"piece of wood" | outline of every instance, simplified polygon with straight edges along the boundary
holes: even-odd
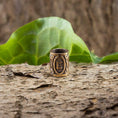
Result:
[[[103,65],[97,64],[82,64],[70,63],[70,72],[69,76],[65,77],[57,78],[50,75],[49,69],[49,65],[42,66],[33,66],[25,64],[10,65],[4,66],[0,66],[0,118],[117,118],[118,116],[118,64]]]

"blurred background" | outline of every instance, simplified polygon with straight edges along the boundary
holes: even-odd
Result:
[[[0,0],[0,44],[2,44],[7,41],[12,32],[14,31],[21,26],[31,21],[41,17],[56,16],[64,18],[71,22],[75,32],[85,41],[90,50],[94,50],[94,53],[100,56],[101,56],[112,53],[118,51],[118,0]]]

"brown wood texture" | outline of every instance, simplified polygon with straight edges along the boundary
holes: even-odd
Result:
[[[64,18],[71,22],[75,32],[85,41],[88,46],[90,50],[94,50],[96,54],[100,55],[105,55],[113,52],[118,51],[118,38],[117,40],[118,34],[118,0],[0,0],[0,43],[6,42],[11,33],[17,29],[19,27],[37,18],[51,16],[56,16]]]
[[[14,65],[0,66],[0,118],[118,118],[118,64],[104,65],[96,64],[92,64],[86,65],[80,64],[70,63],[70,72],[69,76],[65,77],[56,78],[51,76],[49,70],[49,65],[33,66],[25,64]]]

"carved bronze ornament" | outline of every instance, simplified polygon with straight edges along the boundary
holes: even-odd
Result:
[[[69,72],[69,59],[68,50],[64,49],[54,49],[50,51],[50,70],[52,75],[58,77],[67,76]]]

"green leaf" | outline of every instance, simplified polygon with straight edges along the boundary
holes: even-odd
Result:
[[[61,18],[55,17],[48,17],[44,18],[40,18],[29,23],[21,27],[14,32],[12,34],[9,39],[5,44],[1,45],[0,46],[0,65],[14,64],[21,63],[26,63],[33,65],[38,65],[49,62],[49,54],[51,49],[56,48],[61,48],[68,49],[69,51],[70,61],[73,61],[79,63],[110,63],[116,61],[118,61],[118,53],[116,53],[106,56],[102,58],[96,56],[96,55],[89,51],[89,50],[84,42],[80,37],[75,34],[70,23],[67,21]]]
[[[103,57],[100,61],[99,63],[109,63],[118,62],[118,52],[111,54]]]
[[[92,62],[92,59],[89,51],[83,40],[75,34],[73,34],[72,41],[72,46],[70,56],[70,61],[74,61],[80,63],[88,63]]]
[[[12,34],[7,42],[7,43],[4,44],[0,46],[0,65],[12,64],[28,62],[26,63],[30,64],[37,65],[49,62],[49,53],[51,49],[56,48],[62,48],[67,49],[69,50],[70,58],[71,61],[82,62],[91,62],[90,52],[89,51],[84,42],[74,33],[70,23],[67,21],[63,19],[56,17],[48,17],[46,18],[41,18],[27,24],[21,27],[14,32]]]
[[[100,57],[99,57],[92,52],[90,52],[93,64],[94,63],[99,63],[100,62],[102,58]]]

